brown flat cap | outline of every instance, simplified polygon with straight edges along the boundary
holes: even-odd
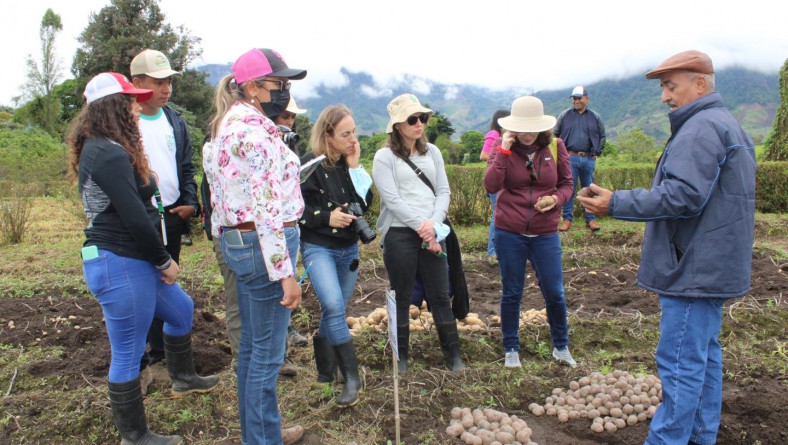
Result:
[[[665,60],[657,67],[648,72],[645,76],[649,79],[653,79],[657,78],[662,74],[669,71],[682,70],[704,74],[713,74],[714,70],[712,62],[708,55],[702,52],[695,50],[689,50],[674,55]]]

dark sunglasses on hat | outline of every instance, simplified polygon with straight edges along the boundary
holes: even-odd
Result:
[[[408,117],[406,121],[409,126],[413,126],[415,125],[417,121],[419,121],[423,124],[427,123],[429,119],[429,114],[422,114],[418,116],[413,115],[413,116]]]

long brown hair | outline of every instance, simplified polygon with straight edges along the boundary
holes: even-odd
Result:
[[[73,182],[78,179],[79,161],[83,146],[87,139],[94,137],[101,137],[109,139],[121,145],[130,156],[132,167],[141,179],[143,184],[147,186],[150,181],[151,170],[144,152],[141,135],[136,119],[131,111],[132,96],[123,94],[113,94],[85,105],[71,123],[69,129],[66,140],[69,147],[69,173]]]
[[[326,159],[323,163],[333,166],[343,153],[336,153],[328,141],[328,136],[335,136],[335,126],[347,116],[352,116],[351,111],[344,105],[331,105],[323,110],[319,116],[311,131],[310,140],[311,149],[315,156],[326,155]]]
[[[410,154],[410,150],[406,145],[396,125],[395,125],[392,132],[387,135],[385,146],[389,147],[396,156],[403,159],[409,158]],[[427,141],[426,134],[422,134],[420,138],[415,141],[415,147],[420,156],[427,153]]]

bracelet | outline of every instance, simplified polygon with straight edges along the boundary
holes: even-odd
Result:
[[[497,148],[498,151],[503,154],[509,156],[507,155],[511,155],[512,152],[513,151],[504,149],[500,144]]]

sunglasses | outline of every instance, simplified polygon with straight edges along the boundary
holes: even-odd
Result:
[[[426,124],[428,121],[430,116],[427,114],[422,114],[418,116],[410,116],[406,121],[409,126],[413,126],[416,125],[417,121],[419,121],[423,124]]]
[[[291,87],[291,82],[287,80],[278,80],[266,79],[263,81],[267,82],[276,83],[280,84],[278,90],[285,91],[289,91]],[[272,91],[271,90],[264,87],[262,87],[268,91]]]
[[[538,177],[535,170],[534,169],[533,162],[533,158],[529,158],[526,163],[526,167],[529,171],[531,181],[534,182],[538,182]]]

